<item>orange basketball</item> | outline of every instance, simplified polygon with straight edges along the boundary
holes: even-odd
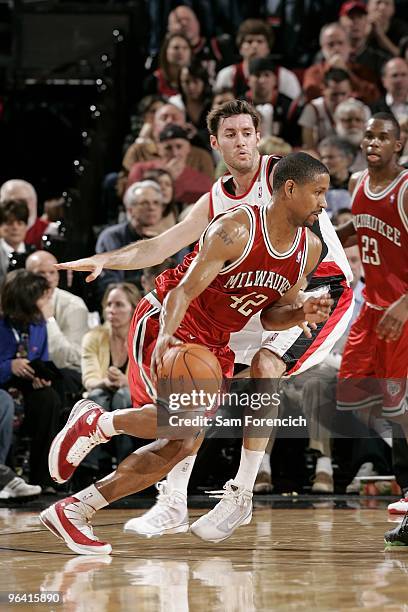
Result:
[[[210,350],[201,345],[187,343],[169,348],[164,355],[163,366],[158,369],[158,395],[160,399],[165,401],[173,394],[187,394],[192,395],[194,391],[202,397],[208,398],[208,395],[203,396],[202,394],[216,394],[221,388],[223,376],[221,367],[217,358]],[[209,408],[211,402],[207,401],[201,408]],[[191,402],[190,409],[196,408],[195,401]],[[186,402],[185,407],[189,409]]]

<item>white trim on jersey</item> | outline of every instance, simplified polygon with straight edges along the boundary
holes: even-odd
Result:
[[[402,185],[402,186],[399,192],[397,205],[399,214],[402,222],[407,232],[408,232],[408,216],[404,208],[404,195],[408,187],[408,181]]]
[[[374,193],[370,190],[369,183],[369,178],[365,181],[364,186],[364,192],[367,197],[373,200],[377,200],[381,199],[387,195],[393,190],[400,180],[402,181],[403,179],[408,177],[408,170],[403,170],[405,171],[400,172],[398,176],[382,191],[378,193]]]
[[[302,277],[306,266],[308,256],[309,244],[308,238],[308,234],[306,231],[305,242],[305,246],[303,252],[298,278],[298,282]]]
[[[138,322],[135,328],[133,338],[133,357],[138,366],[140,376],[144,383],[147,394],[154,400],[158,397],[153,383],[144,370],[143,363],[143,351],[146,329],[147,323],[149,318],[159,313],[161,309],[161,304],[159,308],[154,306],[147,312],[146,312]],[[149,293],[146,297],[150,303],[153,296]]]
[[[273,257],[277,259],[285,259],[290,257],[295,251],[299,245],[302,233],[302,228],[298,228],[294,241],[289,249],[285,252],[281,253],[275,250],[273,246],[270,241],[267,229],[267,222],[266,217],[267,211],[267,207],[263,206],[265,207],[260,208],[260,215],[262,232],[265,244],[267,248],[269,254]]]
[[[221,269],[219,273],[221,275],[225,274],[236,268],[247,256],[252,248],[255,236],[256,225],[256,221],[254,212],[252,208],[247,205],[243,204],[240,206],[240,210],[244,210],[247,214],[249,218],[250,226],[250,234],[249,239],[245,248],[241,256],[236,260],[227,266]]]

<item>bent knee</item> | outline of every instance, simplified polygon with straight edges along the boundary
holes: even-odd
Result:
[[[251,377],[256,378],[279,378],[286,372],[286,366],[282,359],[267,349],[261,348],[254,356],[251,363]]]

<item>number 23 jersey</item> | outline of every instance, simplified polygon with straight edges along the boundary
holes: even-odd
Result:
[[[366,285],[364,291],[364,297],[369,305],[385,308],[403,295],[408,292],[408,218],[404,210],[403,203],[404,194],[408,187],[408,170],[402,171],[385,189],[378,193],[371,192],[368,173],[366,169],[359,178],[352,196],[352,206],[353,220],[357,233],[359,248],[363,266]]]
[[[209,285],[190,305],[180,327],[184,337],[186,332],[190,333],[190,339],[214,347],[225,346],[229,341],[230,333],[241,330],[252,316],[280,299],[303,276],[308,254],[307,232],[305,228],[299,228],[290,249],[284,253],[277,252],[269,240],[266,221],[267,206],[260,208],[242,205],[241,209],[249,216],[249,240],[243,253],[238,259],[226,265]],[[180,265],[173,269],[163,272],[156,280],[156,291],[161,302],[168,292],[179,283],[199,251],[200,244],[205,236],[207,229],[192,253],[188,254]]]

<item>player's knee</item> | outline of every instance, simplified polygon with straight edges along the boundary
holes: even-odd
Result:
[[[251,363],[251,378],[279,378],[284,374],[286,367],[282,359],[270,351],[266,349],[261,348],[254,356]]]

